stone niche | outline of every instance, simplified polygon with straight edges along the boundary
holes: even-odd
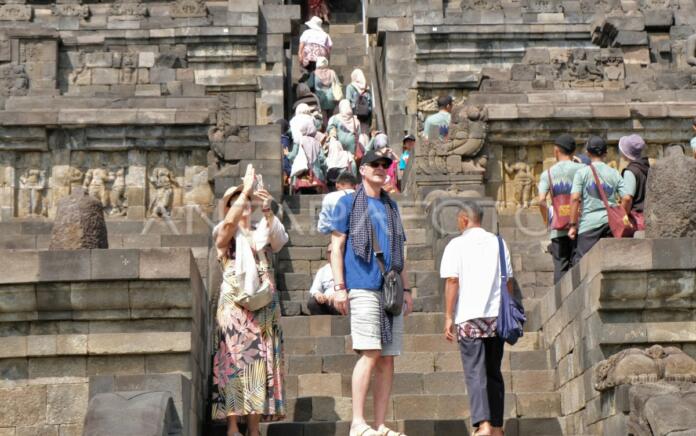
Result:
[[[58,201],[78,189],[98,200],[103,204],[106,219],[141,219],[153,217],[168,218],[183,218],[187,207],[197,208],[196,212],[209,214],[213,207],[213,192],[209,183],[206,150],[170,151],[152,151],[134,150],[112,151],[54,150],[50,152],[5,152],[0,155],[0,207],[2,220],[17,218],[54,218]]]

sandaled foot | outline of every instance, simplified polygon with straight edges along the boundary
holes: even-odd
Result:
[[[380,436],[381,434],[374,430],[369,425],[365,423],[351,425],[350,436]]]
[[[380,436],[406,436],[406,435],[397,431],[390,429],[384,425],[381,425],[378,429],[377,431]]]

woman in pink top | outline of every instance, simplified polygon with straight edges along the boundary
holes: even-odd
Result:
[[[330,37],[322,28],[322,18],[315,16],[304,24],[309,28],[301,35],[298,55],[301,65],[310,72],[315,70],[317,58],[322,57],[329,59],[332,46],[332,41]]]

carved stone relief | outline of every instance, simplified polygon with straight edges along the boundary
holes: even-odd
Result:
[[[48,185],[47,180],[46,171],[38,168],[30,168],[23,171],[19,177],[19,192],[18,199],[19,205],[18,212],[18,216],[26,216],[30,217],[47,216],[48,212],[48,206],[46,200],[46,192]]]
[[[33,13],[32,7],[28,5],[18,4],[7,4],[0,6],[0,21],[31,21]]]
[[[149,178],[149,181],[152,189],[150,202],[148,208],[148,215],[151,217],[167,217],[171,215],[174,193],[173,188],[177,183],[170,170],[165,167],[161,166],[153,169]]]
[[[29,81],[28,76],[23,65],[0,65],[0,96],[22,96],[26,95],[29,87]]]
[[[557,0],[528,0],[522,4],[524,4],[523,9],[525,12],[540,13],[557,13],[563,11],[561,1]]]
[[[463,10],[467,11],[471,10],[476,11],[498,11],[503,9],[502,2],[501,0],[466,0],[461,2],[461,6]]]
[[[112,4],[110,10],[110,14],[118,16],[130,16],[143,17],[148,16],[148,9],[146,5],[138,2],[119,1]]]
[[[696,382],[696,361],[681,350],[675,347],[663,347],[659,345],[655,345],[647,349],[629,348],[613,355],[607,359],[600,362],[594,371],[594,386],[596,390],[603,391],[622,384],[654,382],[661,380],[672,381],[681,381]]]
[[[519,147],[517,159],[514,163],[503,162],[505,172],[508,177],[513,188],[513,193],[512,197],[516,208],[529,208],[532,202],[533,198],[535,182],[535,175],[532,167],[527,161],[527,150],[523,147]]]
[[[481,173],[485,172],[488,156],[484,149],[488,125],[487,126],[488,113],[485,108],[473,106],[456,106],[452,112],[452,120],[449,127],[448,137],[443,140],[433,141],[428,144],[424,144],[424,151],[418,153],[421,157],[416,169],[417,174],[445,174],[454,175],[472,171]]]
[[[206,17],[208,13],[204,0],[178,0],[170,6],[170,15],[174,18],[185,18]]]
[[[55,15],[62,16],[74,17],[87,18],[90,16],[90,10],[88,5],[74,4],[58,4],[53,6],[53,12]]]

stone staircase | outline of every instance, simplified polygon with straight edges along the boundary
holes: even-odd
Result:
[[[282,322],[285,337],[286,367],[286,393],[288,400],[288,418],[286,422],[264,424],[264,435],[347,435],[351,415],[350,378],[357,355],[351,352],[350,327],[346,317],[316,316],[311,317],[285,317]],[[469,413],[468,402],[459,353],[456,346],[445,341],[442,337],[443,314],[439,313],[414,313],[406,319],[403,354],[396,359],[393,391],[387,414],[388,419],[394,427],[413,435],[466,435]],[[503,361],[503,370],[506,386],[506,404],[507,434],[559,434],[560,395],[554,391],[554,372],[549,366],[549,355],[543,348],[538,333],[527,333],[515,347],[507,347]],[[371,402],[368,398],[367,416],[372,419]]]

